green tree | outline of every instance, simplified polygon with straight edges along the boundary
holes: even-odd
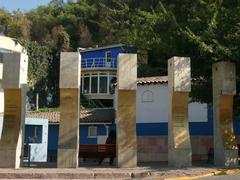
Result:
[[[51,49],[45,46],[41,46],[39,43],[31,41],[21,41],[22,44],[27,50],[29,58],[28,73],[28,84],[29,88],[28,95],[30,99],[30,102],[34,104],[36,103],[35,100],[37,92],[39,95],[39,107],[45,107],[47,104],[47,98],[51,93],[51,88],[49,85],[48,72],[49,74],[49,62],[50,62],[52,58],[51,53]]]

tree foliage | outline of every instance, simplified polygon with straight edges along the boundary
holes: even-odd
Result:
[[[194,81],[193,90],[191,94],[193,100],[208,102],[212,102],[211,91],[211,67],[214,62],[223,60],[236,62],[237,68],[237,81],[239,86],[240,41],[240,0],[234,0],[156,0],[81,0],[73,1],[70,0],[65,3],[61,0],[52,0],[47,6],[40,6],[24,14],[17,10],[11,14],[2,9],[0,11],[0,28],[6,35],[29,41],[37,41],[41,46],[45,46],[51,49],[51,54],[48,63],[48,78],[51,84],[54,94],[54,104],[58,106],[58,91],[59,55],[61,51],[75,51],[79,46],[83,47],[107,45],[121,42],[122,43],[134,45],[141,48],[149,49],[149,65],[144,65],[139,68],[139,76],[158,75],[167,75],[167,59],[173,56],[187,56],[191,57],[192,63],[192,77],[201,81]],[[238,94],[235,100],[239,100],[239,88],[237,86]]]
[[[21,42],[21,43],[27,50],[29,59],[28,70],[28,84],[29,88],[28,95],[30,99],[30,104],[35,104],[36,94],[38,93],[40,98],[39,99],[39,105],[40,107],[44,107],[47,103],[47,97],[51,94],[52,94],[50,85],[49,84],[48,74],[49,72],[49,68],[52,57],[51,53],[52,53],[50,48],[46,46],[43,46],[36,42],[37,41],[31,42],[26,40]]]

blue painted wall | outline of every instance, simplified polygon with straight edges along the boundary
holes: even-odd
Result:
[[[111,66],[112,68],[116,68],[117,66],[117,57],[119,53],[123,53],[124,51],[123,47],[116,47],[114,48],[104,49],[91,51],[83,52],[81,52],[82,64],[82,68],[91,68],[91,66],[93,62],[94,58],[96,58],[95,63],[101,65],[98,67],[106,67],[105,60],[107,51],[111,51],[111,58],[113,58],[111,62]]]
[[[189,125],[190,135],[195,136],[209,136],[213,135],[213,110],[211,105],[208,105],[208,122],[190,122]],[[168,123],[138,123],[136,129],[137,127],[137,136],[153,136],[168,135]],[[234,121],[234,130],[235,134],[240,135],[240,118],[235,118]]]
[[[116,68],[117,66],[117,57],[119,53],[134,52],[136,52],[136,48],[132,48],[125,46],[118,46],[120,47],[115,47],[103,49],[89,51],[83,52],[81,52],[82,64],[82,68],[91,68],[92,63],[94,58],[96,59],[95,61],[96,65],[98,62],[100,65],[100,67],[106,67],[105,60],[106,56],[106,52],[109,51],[111,52],[111,58],[113,58],[112,62],[111,63],[111,68]],[[85,60],[86,58],[87,60],[87,61]],[[98,59],[101,58],[103,59]]]
[[[97,144],[97,138],[89,138],[88,135],[88,129],[89,125],[81,125],[80,128],[80,144]],[[105,135],[106,135],[106,129],[104,125],[97,125],[97,134],[98,136]]]
[[[48,144],[48,151],[51,155],[52,154],[56,153],[57,149],[58,142],[59,126],[60,125],[54,124],[49,124],[49,128],[48,139],[49,139]],[[88,138],[88,129],[89,125],[81,125],[80,128],[80,144],[97,144],[97,138]],[[97,125],[97,135],[106,135],[106,129],[104,125]]]
[[[168,132],[168,124],[166,123],[138,123],[136,126],[137,132],[137,136],[160,136],[162,135],[167,136]],[[209,104],[208,109],[208,122],[193,122],[189,123],[190,133],[193,136],[212,136],[213,134],[213,117],[212,108]],[[58,133],[58,125],[51,125],[50,123],[49,128],[49,134],[48,149],[51,151],[56,153],[57,149]],[[88,138],[88,125],[84,125],[80,126],[80,143],[83,144],[97,144],[97,138]],[[235,118],[234,122],[234,126],[235,134],[240,135],[240,119]],[[97,134],[100,135],[104,135],[106,134],[106,130],[104,126],[102,125],[98,125],[98,129]],[[114,124],[109,128],[109,133],[112,129],[116,129],[116,125]]]

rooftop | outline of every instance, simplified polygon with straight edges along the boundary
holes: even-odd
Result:
[[[146,77],[138,78],[137,81],[137,85],[143,85],[158,84],[163,84],[168,82],[168,76],[155,76],[151,77]]]
[[[92,123],[90,124],[97,123],[110,123],[114,122],[115,116],[115,110],[112,108],[98,108],[94,109],[85,109],[80,111],[80,123]],[[39,118],[48,119],[49,121],[49,123],[59,123],[60,119],[60,112],[47,112],[37,113],[27,112],[26,117],[31,118]]]
[[[109,124],[113,122],[114,122],[115,116],[115,110],[112,108],[97,108],[95,109],[85,109],[80,111],[80,123],[85,124],[92,123],[90,124],[99,123],[104,123]],[[60,112],[56,112],[58,111],[54,112],[42,112],[38,113],[32,112],[27,112],[26,115],[27,118],[33,118],[48,119],[49,123],[52,124],[59,123],[60,121]]]
[[[115,44],[106,46],[91,48],[78,48],[78,50],[81,54],[81,52],[86,52],[99,50],[112,48],[126,46],[125,44],[119,43],[120,44]]]

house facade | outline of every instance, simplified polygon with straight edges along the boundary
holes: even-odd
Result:
[[[168,114],[169,110],[168,87],[168,80],[167,75],[163,77],[157,77],[139,78],[137,84],[137,101],[136,124],[137,133],[138,151],[138,161],[141,162],[167,161],[168,157]],[[207,160],[210,148],[213,148],[213,112],[212,105],[210,104],[195,102],[191,102],[191,99],[189,102],[189,128],[191,140],[192,154],[192,160]],[[234,117],[234,131],[237,137],[237,143],[240,144],[240,121],[239,117]]]
[[[108,134],[112,128],[115,128],[114,123],[115,112],[113,108],[97,108],[95,109],[84,109],[80,110],[80,125],[79,123],[80,129],[79,134],[80,138],[79,140],[79,144],[105,144]],[[60,113],[61,112],[50,112],[34,113],[30,113],[30,112],[26,114],[28,118],[43,119],[48,119],[49,124],[48,127],[48,157],[49,161],[53,161],[56,160],[58,144],[59,129]],[[28,131],[28,129],[25,130]]]
[[[119,53],[137,53],[137,49],[134,47],[121,44],[112,45],[103,47],[99,47],[88,49],[84,49],[78,48],[81,55],[81,93],[88,99],[90,99],[97,104],[100,104],[100,107],[113,107],[113,92],[112,85],[116,83],[117,65],[117,57]]]
[[[168,141],[168,97],[167,76],[164,77],[159,77],[139,78],[137,82],[137,92],[136,103],[137,107],[136,114],[136,123],[138,155],[138,162],[152,162],[167,161]],[[189,131],[190,131],[193,160],[207,160],[208,156],[208,152],[213,146],[213,114],[212,105],[203,103],[193,102],[189,101]],[[112,129],[116,129],[115,120],[115,110],[112,108],[98,108],[96,109],[84,109],[80,110],[80,140],[79,144],[101,144],[105,143],[108,134]],[[57,153],[58,135],[60,116],[60,112],[49,112],[45,113],[27,113],[27,119],[35,119],[36,123],[40,119],[48,119],[49,122],[48,127],[48,140],[47,147],[48,159],[52,160],[56,159]],[[43,138],[43,131],[38,133],[41,129],[35,130],[35,123],[29,122],[30,127],[26,127],[25,133],[27,138],[29,134],[34,134]],[[237,137],[237,143],[240,144],[240,119],[236,117],[234,119],[234,131]],[[1,122],[0,124],[0,133],[1,131]]]
[[[24,143],[27,144],[28,142],[31,147],[30,158],[31,162],[47,162],[48,146],[48,131],[49,133],[48,126],[48,119],[38,118],[32,118],[26,117],[25,122],[25,123]],[[2,114],[0,114],[0,141],[1,139],[1,138],[3,130],[3,122],[4,122]]]

